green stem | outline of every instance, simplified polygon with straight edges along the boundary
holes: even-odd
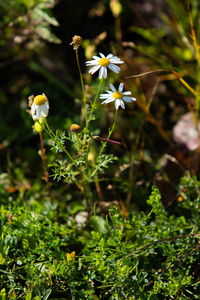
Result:
[[[111,129],[109,129],[109,133],[107,139],[109,139],[114,130],[116,122],[118,110],[115,111],[115,116],[113,124]],[[101,155],[104,149],[107,144],[107,142],[104,142],[100,151],[99,156]]]
[[[103,81],[103,76],[100,81],[98,89],[93,103],[91,107],[89,117],[86,122],[86,133],[88,130],[89,124],[92,119],[92,115],[95,109],[96,103],[100,89],[101,86]],[[83,146],[83,150],[84,150],[86,145],[87,133],[84,134]],[[88,143],[87,148],[87,156],[86,160],[88,161],[88,156],[90,143]],[[86,113],[87,115],[87,112]]]
[[[76,162],[75,161],[66,149],[61,142],[57,139],[56,138],[55,134],[53,133],[48,124],[46,118],[44,118],[45,123],[47,130],[44,128],[44,129],[51,137],[58,146],[64,153],[65,151],[65,153],[72,162],[75,166],[76,164]]]
[[[86,103],[87,105],[87,100],[85,94],[85,90],[84,85],[83,78],[80,66],[78,54],[78,49],[76,49],[76,58],[79,72],[81,84],[83,95],[84,104],[85,108],[85,113],[86,125],[87,123],[87,108]]]
[[[97,99],[100,89],[101,85],[103,81],[103,77],[102,76],[97,92],[95,98],[90,111],[89,117],[86,123],[86,128],[88,131],[89,122],[91,121],[93,112],[94,112],[96,104]]]

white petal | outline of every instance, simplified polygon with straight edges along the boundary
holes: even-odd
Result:
[[[46,103],[42,105],[41,106],[41,111],[43,116],[46,117],[47,117],[48,113],[48,108]]]
[[[123,91],[124,84],[122,83],[120,83],[118,91],[121,92]]]
[[[36,116],[39,121],[41,114],[41,110],[40,106],[37,106],[36,111]]]
[[[99,53],[101,57],[102,58],[106,58],[104,57],[106,56],[101,53]]]
[[[31,113],[33,117],[34,113],[35,115],[36,107],[35,103],[33,103],[31,109]]]
[[[114,72],[116,73],[120,73],[119,72],[121,69],[117,66],[116,66],[113,64],[109,64],[108,67],[110,69]]]
[[[136,98],[130,97],[128,97],[124,96],[123,99],[124,101],[129,102],[136,101]]]
[[[103,74],[103,67],[100,67],[99,74],[98,78],[99,77],[100,80],[102,78]]]
[[[110,60],[111,57],[113,57],[113,54],[109,54],[105,57]]]
[[[125,108],[124,102],[120,99],[117,99],[115,102],[115,107],[117,111],[120,106],[121,106],[122,109],[126,109]]]
[[[99,61],[100,59],[102,59],[97,56],[93,56],[92,58],[98,61]]]
[[[115,92],[116,92],[116,91],[115,87],[111,84],[109,85],[112,91]]]
[[[120,64],[125,63],[117,57],[115,56],[114,56],[110,59],[109,59],[111,63],[116,64]]]
[[[97,65],[98,65],[98,61],[96,60],[90,60],[92,61],[87,61],[86,64],[86,66]]]
[[[49,103],[48,98],[46,103],[48,110],[50,106],[49,107]]]
[[[100,99],[105,99],[111,97],[112,97],[113,93],[109,94],[102,94],[100,95]]]
[[[103,99],[107,99],[103,102],[108,101],[108,103],[114,101],[115,99],[111,96],[106,98],[100,98]]]
[[[105,91],[109,94],[113,94],[113,91],[109,91],[107,90]]]
[[[100,94],[100,99],[105,99],[111,96],[108,95],[110,94]]]
[[[121,94],[125,95],[131,95],[131,91],[126,91]]]
[[[101,65],[97,65],[97,66],[92,67],[89,71],[90,74],[94,74],[95,72],[99,70],[100,66]]]
[[[102,94],[99,96],[104,95],[110,96],[108,95],[112,94],[114,93],[111,91],[107,91],[106,89],[107,94],[105,93],[106,94]]]
[[[113,98],[109,98],[111,99],[108,99],[102,102],[101,104],[107,103],[105,104],[107,104],[114,101],[116,99]]]
[[[103,67],[103,78],[105,79],[107,76],[107,68],[105,67]]]

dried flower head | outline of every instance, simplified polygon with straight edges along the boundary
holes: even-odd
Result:
[[[72,124],[70,128],[70,132],[71,131],[75,133],[79,133],[81,131],[81,127],[77,124]]]
[[[32,107],[34,100],[34,95],[32,95],[28,97],[28,106],[31,107]]]
[[[82,38],[79,36],[75,35],[72,39],[72,42],[69,44],[74,46],[73,49],[76,50],[77,50],[82,43]]]

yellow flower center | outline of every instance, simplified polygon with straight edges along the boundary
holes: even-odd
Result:
[[[105,58],[101,58],[99,61],[99,65],[105,67],[107,67],[110,63],[109,59]]]
[[[120,92],[118,91],[113,93],[113,98],[118,99],[122,99],[123,98],[123,94]]]
[[[35,104],[40,106],[43,105],[46,101],[46,97],[43,95],[39,95],[34,98],[34,102]]]

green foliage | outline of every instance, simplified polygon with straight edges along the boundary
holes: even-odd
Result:
[[[4,205],[1,206],[1,223],[0,264],[1,282],[0,280],[1,299],[19,299],[58,299],[101,299],[105,298],[110,299],[168,299],[172,297],[179,299],[197,299],[200,291],[199,278],[197,268],[199,253],[199,220],[199,197],[194,197],[191,206],[191,199],[186,198],[184,202],[179,204],[179,208],[187,209],[189,213],[187,217],[170,215],[165,211],[160,201],[160,194],[155,186],[147,202],[151,209],[149,213],[130,213],[125,220],[116,207],[111,208],[109,214],[106,219],[95,215],[91,217],[91,223],[95,231],[91,231],[86,234],[85,230],[79,229],[73,219],[67,226],[55,220],[57,213],[57,205],[53,205],[48,211],[49,204],[43,205],[36,201],[31,201],[26,205],[17,201],[12,201],[8,207]],[[200,184],[195,178],[183,177],[182,182],[185,188],[195,191],[196,186]],[[193,223],[194,218],[195,213],[196,224]]]
[[[20,0],[0,1],[1,57],[2,80],[0,117],[1,121],[0,158],[0,272],[0,300],[13,299],[37,300],[44,299],[154,299],[199,299],[200,289],[199,257],[200,191],[199,176],[189,175],[199,171],[199,149],[192,151],[176,147],[171,139],[171,130],[181,115],[189,109],[195,125],[191,132],[196,130],[198,135],[200,75],[199,0],[175,1],[167,0],[168,5],[162,1],[153,5],[156,14],[143,19],[139,9],[145,14],[153,2],[109,1],[86,2],[60,1],[57,9],[53,10],[57,1]],[[125,63],[120,74],[116,74],[100,81],[80,72],[85,69],[85,60],[99,52],[111,53],[122,58]],[[99,94],[111,83],[123,82],[137,99],[134,109],[119,110],[118,116],[109,105],[105,108],[100,105]],[[26,98],[33,93],[44,92],[49,96],[50,113],[43,127],[43,135],[32,136],[32,121],[26,110]],[[164,189],[169,205],[164,207],[162,184],[159,191],[154,185],[149,197],[149,189],[156,171],[161,178],[162,168],[167,183],[175,189],[174,197]],[[175,184],[177,170],[173,165],[168,172],[174,175],[175,181],[168,175],[165,166],[158,161],[163,153],[170,153],[174,150],[172,158],[186,175],[182,177],[179,185]],[[83,33],[83,47],[75,53],[68,45],[71,40],[71,31],[75,32],[75,27]],[[77,59],[81,85],[76,76],[75,59]],[[70,129],[72,123],[80,124],[78,132]],[[53,32],[58,32],[66,43],[62,42]],[[62,23],[59,32],[56,13]],[[39,141],[42,147],[39,151],[40,161],[37,154]],[[109,9],[113,15],[107,18]],[[134,16],[135,8],[135,4],[138,9]],[[190,170],[187,175],[184,168]]]
[[[13,33],[18,34],[15,38],[14,42],[16,47],[22,43],[26,42],[26,46],[30,48],[39,47],[38,40],[44,39],[50,42],[59,43],[61,42],[51,31],[50,25],[57,26],[59,25],[57,21],[51,14],[51,8],[55,5],[55,1],[53,0],[40,1],[36,0],[29,1],[25,0],[15,1],[4,1],[0,1],[1,14],[3,18],[1,20],[1,24],[8,25],[4,28],[1,42],[4,47],[7,43],[9,46],[10,39],[13,38]]]

